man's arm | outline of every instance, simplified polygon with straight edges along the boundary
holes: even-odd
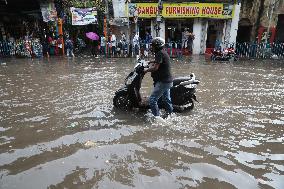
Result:
[[[154,72],[158,70],[160,65],[161,64],[156,63],[155,61],[151,61],[150,63],[149,61],[149,68],[145,68],[144,71],[144,73],[150,72]]]
[[[154,61],[150,61],[149,64],[150,64],[149,68],[144,70],[145,73],[150,72],[154,72],[158,70],[160,65],[162,62],[163,61],[162,54],[161,52],[155,54],[155,59]]]

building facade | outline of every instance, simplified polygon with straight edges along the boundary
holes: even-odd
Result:
[[[237,39],[238,42],[255,42],[253,41],[261,42],[265,41],[266,33],[268,37],[268,41],[273,42],[284,42],[284,0],[257,0],[253,1],[249,0],[242,0],[242,5],[240,13],[240,17],[239,28]],[[269,33],[266,32],[269,27]]]
[[[143,39],[148,31],[153,37],[158,36],[165,38],[166,42],[173,42],[182,46],[184,46],[184,33],[187,32],[192,33],[196,36],[193,42],[193,54],[204,54],[207,48],[214,48],[216,42],[220,43],[224,42],[235,43],[237,35],[239,16],[241,4],[233,1],[217,1],[212,2],[208,1],[202,3],[198,2],[186,2],[176,3],[176,1],[163,1],[163,3],[158,6],[158,1],[130,1],[127,6],[125,17],[129,18],[135,26],[135,31],[139,33],[140,38]]]

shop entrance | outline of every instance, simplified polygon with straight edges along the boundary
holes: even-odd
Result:
[[[207,39],[206,44],[206,48],[214,48],[217,43],[219,46],[222,41],[223,31],[224,24],[224,20],[209,20],[208,22]]]
[[[239,43],[245,42],[249,42],[250,40],[250,36],[252,28],[252,26],[239,26],[238,31],[237,38],[237,42],[241,42]]]
[[[139,27],[139,37],[143,40],[145,40],[146,36],[146,32],[149,32],[147,33],[151,34],[151,19],[139,19],[138,23]]]
[[[279,16],[278,14],[278,21],[276,29],[276,42],[284,42],[284,14],[280,14]]]
[[[250,36],[252,29],[252,25],[249,19],[245,18],[242,18],[239,22],[239,26],[237,36],[237,42],[249,42],[250,40]]]
[[[183,32],[188,31],[188,32],[192,32],[193,30],[193,19],[174,19],[170,20],[166,20],[165,23],[165,37],[167,42],[171,41],[173,42],[182,43],[184,37],[183,36]]]

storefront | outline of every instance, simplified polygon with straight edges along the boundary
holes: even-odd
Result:
[[[141,19],[137,21],[139,22],[136,24],[140,27],[138,27],[139,33],[139,35],[141,39],[145,40],[146,36],[147,33],[151,33],[151,19],[143,18],[145,19]]]
[[[217,43],[222,42],[223,32],[224,25],[225,21],[224,20],[220,20],[208,19],[207,39],[206,42],[206,48],[214,48]]]
[[[138,27],[141,34],[140,36],[143,40],[145,23],[139,20],[148,20],[147,28],[149,28],[149,19],[151,24],[151,33],[153,37],[158,36],[165,38],[166,42],[176,42],[183,43],[184,39],[184,32],[191,32],[195,35],[193,52],[195,54],[203,54],[207,48],[213,48],[218,40],[221,43],[226,41],[229,42],[235,42],[236,38],[238,22],[239,18],[240,4],[212,3],[163,3],[163,7],[160,14],[163,19],[159,20],[158,7],[157,3],[131,3],[129,6],[129,17],[133,17],[134,15],[138,15]]]
[[[284,41],[284,14],[279,14],[278,17],[278,21],[276,29],[276,42],[280,42],[283,43]]]
[[[168,40],[166,41],[178,42],[182,42],[184,34],[185,31],[192,32],[193,32],[193,27],[194,19],[169,19],[165,20],[165,28],[166,26],[165,34],[165,38]]]
[[[7,3],[1,2],[0,5],[0,25],[1,31],[0,36],[0,40],[4,40],[8,37],[19,38],[25,36],[27,32],[34,32],[41,28],[40,25],[39,21],[41,18],[39,3],[37,1],[35,2],[31,0],[22,1],[20,0],[10,0],[12,1],[7,1]]]

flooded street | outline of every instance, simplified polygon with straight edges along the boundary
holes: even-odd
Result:
[[[79,58],[71,59],[53,58],[49,60],[11,59],[1,59],[0,76],[0,189],[49,189],[78,188],[123,189],[128,188],[151,189],[159,188],[168,189],[201,188],[231,189],[284,188],[284,65],[282,61],[257,60],[234,62],[208,62],[202,56],[182,61],[173,60],[172,67],[174,76],[187,76],[193,71],[201,82],[197,88],[196,96],[200,103],[196,103],[192,111],[177,114],[164,122],[153,121],[149,113],[135,112],[122,112],[113,108],[112,101],[114,94],[123,84],[125,78],[134,66],[134,59],[109,59]],[[152,87],[152,81],[148,73],[142,85],[143,95],[149,95]]]

